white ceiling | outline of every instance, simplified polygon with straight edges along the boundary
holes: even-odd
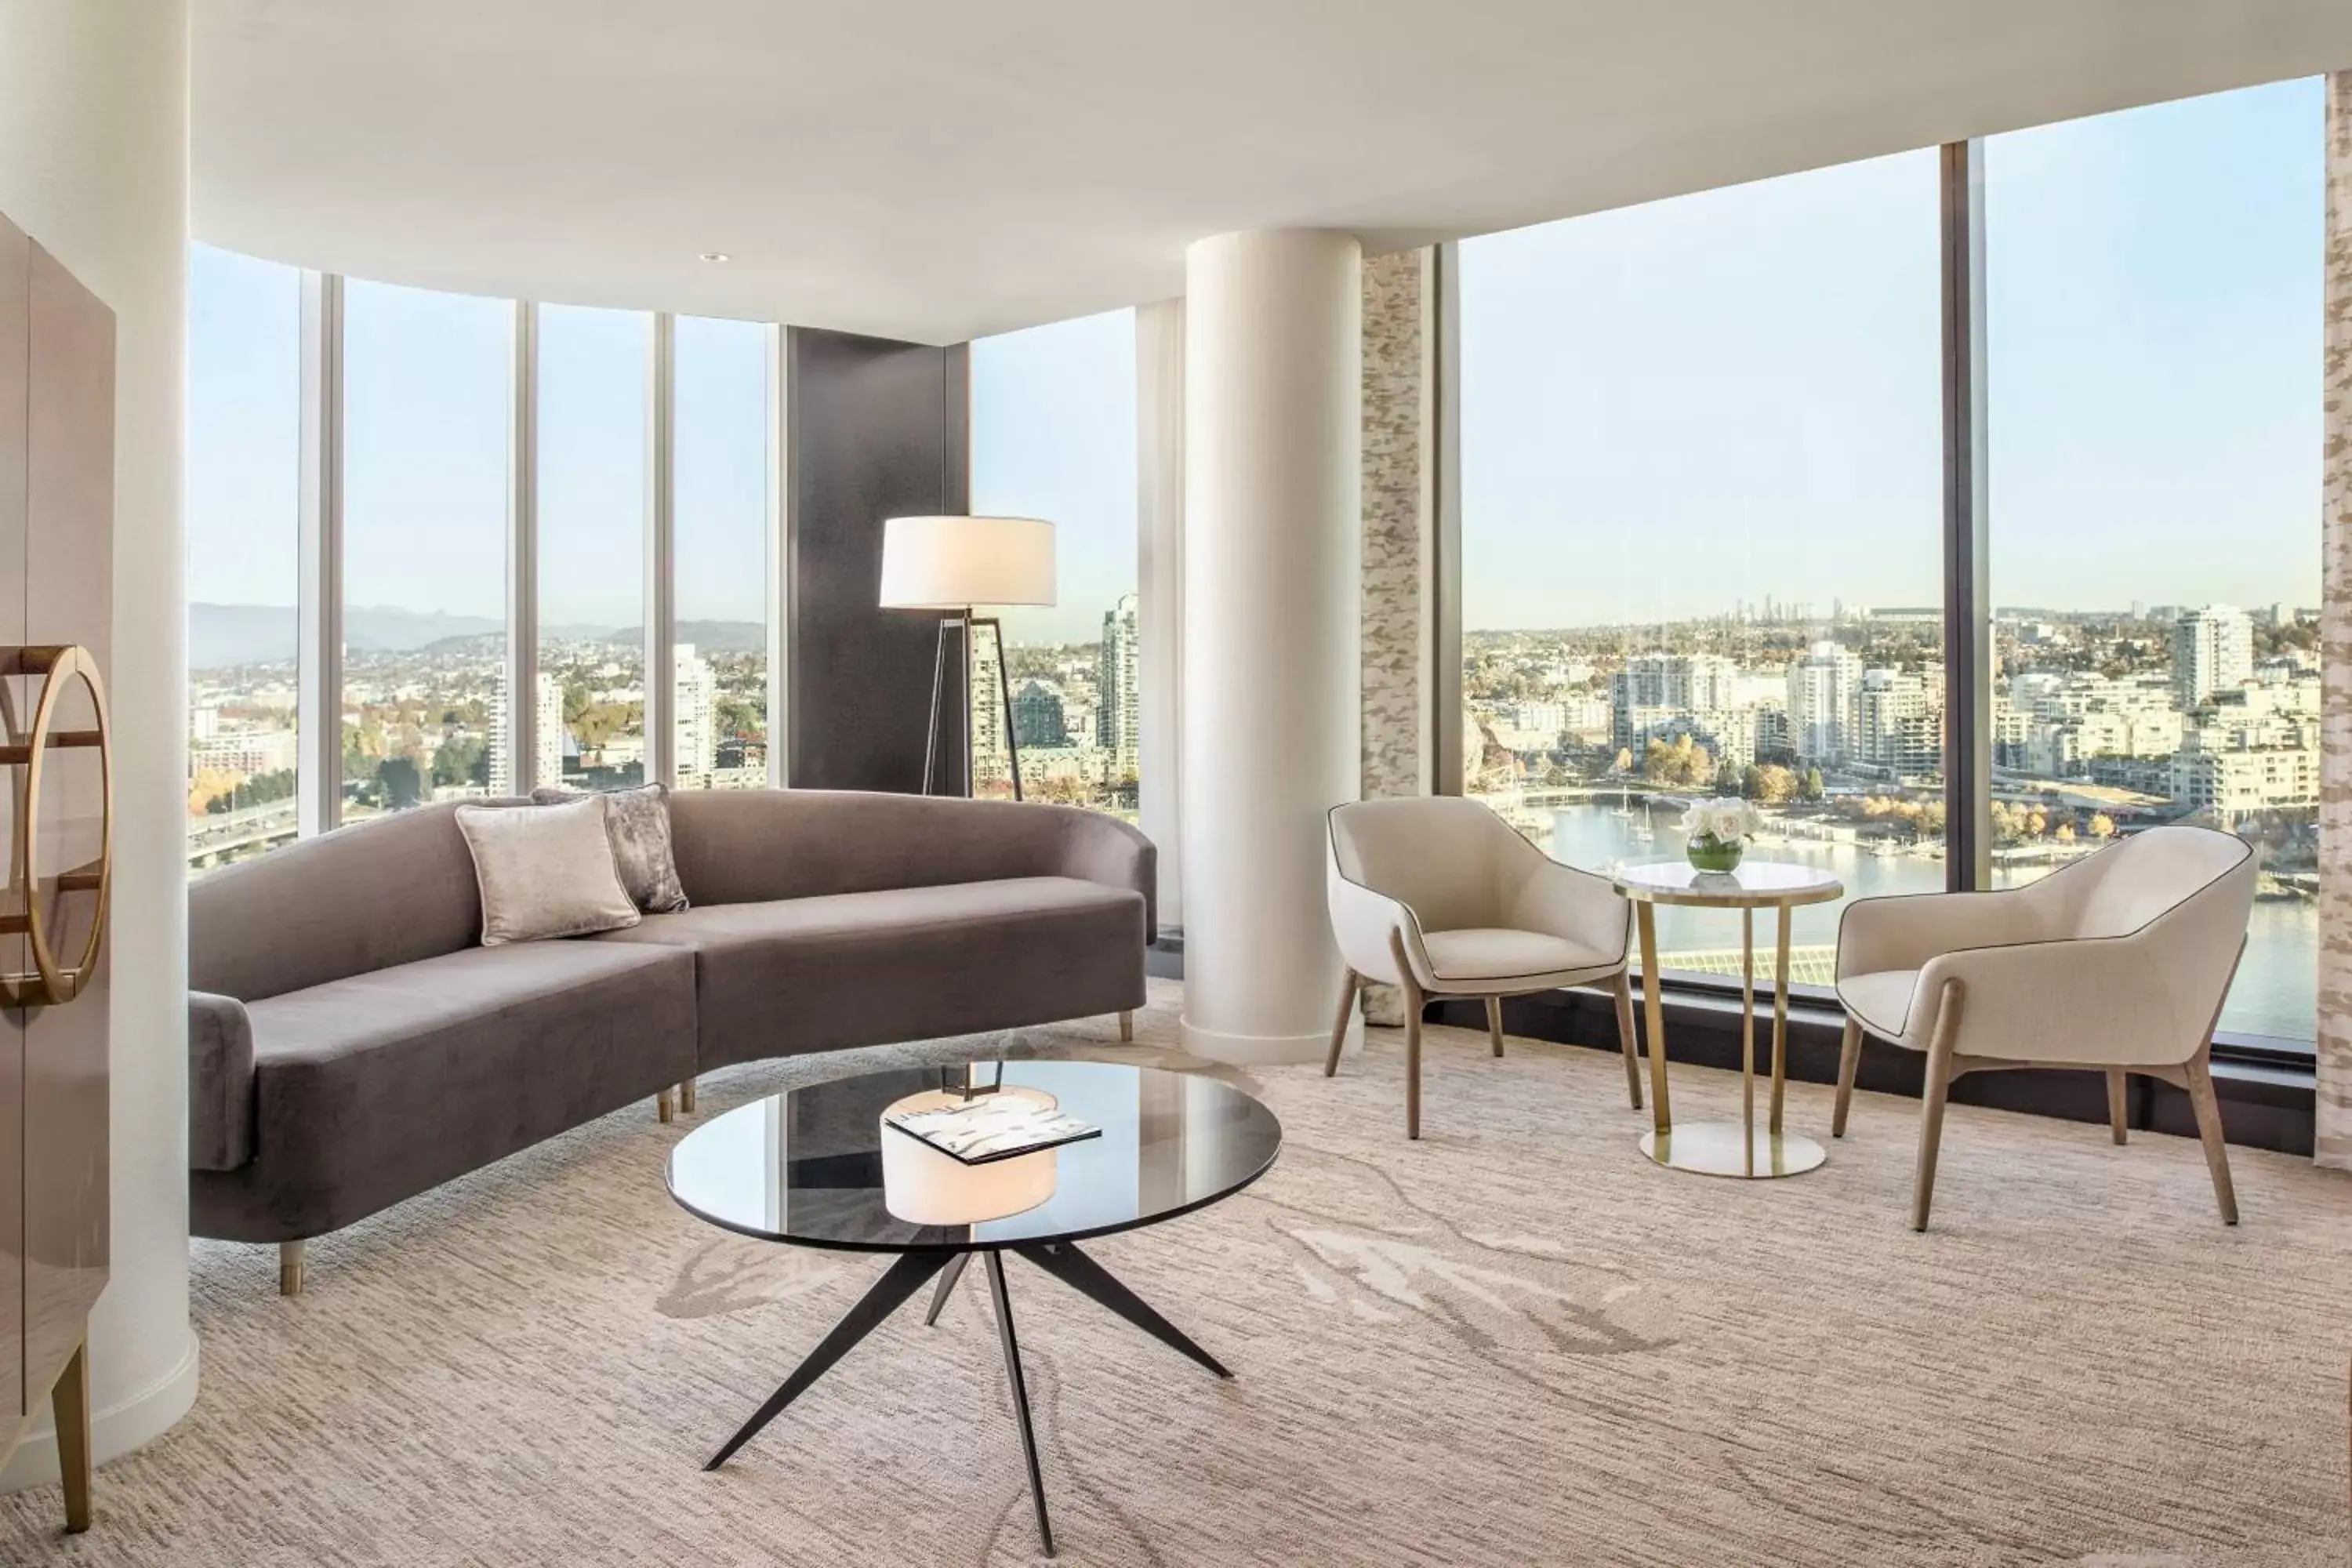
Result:
[[[194,0],[194,232],[207,243],[354,275],[477,292],[774,320],[942,342],[1181,292],[1185,244],[1230,230],[1304,225],[1358,230],[1373,249],[1481,232],[2080,114],[2352,65],[2352,4],[2345,0]]]

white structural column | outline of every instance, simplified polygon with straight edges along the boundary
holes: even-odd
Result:
[[[1182,708],[1184,477],[1184,300],[1179,299],[1141,305],[1136,314],[1139,686],[1139,813],[1141,828],[1159,848],[1156,919],[1162,931],[1182,930],[1181,722]]]
[[[1359,646],[1360,385],[1360,249],[1350,235],[1288,230],[1228,235],[1194,243],[1186,255],[1184,641],[1181,738],[1182,844],[1186,979],[1182,1034],[1187,1049],[1214,1060],[1265,1063],[1320,1058],[1342,974],[1325,910],[1325,814],[1360,793]]]
[[[117,804],[111,966],[110,1280],[90,1320],[94,1450],[100,1462],[153,1438],[186,1412],[196,1395],[198,1349],[188,1315],[184,802],[187,731],[182,520],[188,78],[187,14],[181,0],[10,0],[0,7],[0,207],[115,311],[118,331],[112,698]],[[57,1476],[56,1447],[45,1414],[0,1480],[11,1489]],[[104,1554],[106,1482],[100,1479],[96,1546]]]

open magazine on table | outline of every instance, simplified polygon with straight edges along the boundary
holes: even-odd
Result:
[[[1050,1101],[1009,1090],[934,1108],[890,1110],[884,1115],[886,1124],[968,1164],[981,1164],[1099,1136],[1102,1129],[1066,1113]]]

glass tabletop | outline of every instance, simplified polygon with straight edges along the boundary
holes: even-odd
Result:
[[[1745,859],[1730,872],[1699,871],[1685,860],[1647,862],[1622,867],[1613,875],[1614,885],[1628,898],[1651,902],[1731,907],[1792,906],[1828,901],[1842,896],[1844,888],[1838,879],[1819,868],[1790,863]]]
[[[725,1112],[688,1134],[672,1151],[667,1177],[673,1198],[697,1216],[744,1235],[816,1247],[893,1253],[953,1250],[1082,1239],[1156,1223],[1203,1206],[1248,1186],[1273,1164],[1281,1146],[1280,1121],[1255,1098],[1213,1078],[1092,1060],[976,1063],[977,1079],[1053,1099],[1063,1111],[1101,1129],[1100,1136],[982,1164],[966,1165],[881,1121],[884,1112],[905,1099],[936,1096],[962,1069],[909,1068],[845,1079],[774,1096]]]

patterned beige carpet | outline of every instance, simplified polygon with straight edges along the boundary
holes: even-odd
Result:
[[[1433,1031],[1423,1142],[1402,1138],[1399,1036],[1384,1030],[1336,1082],[1297,1068],[1246,1079],[1285,1120],[1288,1150],[1257,1188],[1192,1217],[1096,1245],[1096,1253],[1240,1373],[1225,1385],[1022,1264],[1012,1266],[1064,1562],[1079,1564],[2339,1564],[2346,1559],[2346,1356],[2352,1341],[2352,1184],[2288,1157],[2235,1154],[2244,1226],[2221,1227],[2194,1143],[2149,1135],[2117,1152],[2101,1130],[1955,1108],[1931,1235],[1904,1225],[1914,1106],[1864,1096],[1828,1168],[1753,1186],[1659,1171],[1642,1161],[1613,1056],[1525,1043],[1496,1062],[1479,1036]],[[0,1561],[251,1568],[282,1564],[982,1564],[1032,1560],[1034,1542],[984,1291],[961,1289],[937,1330],[902,1313],[716,1476],[697,1467],[879,1271],[876,1261],[799,1252],[719,1234],[673,1207],[659,1179],[664,1152],[689,1125],[658,1126],[646,1107],[618,1115],[312,1247],[310,1294],[279,1300],[268,1250],[202,1243],[194,1267],[205,1375],[197,1411],[169,1438],[100,1472],[97,1530],[60,1542],[54,1489],[0,1504]],[[1161,986],[1129,1052],[1104,1020],[1020,1036],[1017,1049],[1169,1059],[1177,992]],[[702,1116],[860,1058],[741,1068],[705,1086]],[[1737,1079],[1693,1071],[1676,1079],[1685,1115],[1736,1109]],[[1793,1089],[1793,1124],[1825,1128],[1827,1092]],[[988,1040],[881,1053],[944,1057]]]

